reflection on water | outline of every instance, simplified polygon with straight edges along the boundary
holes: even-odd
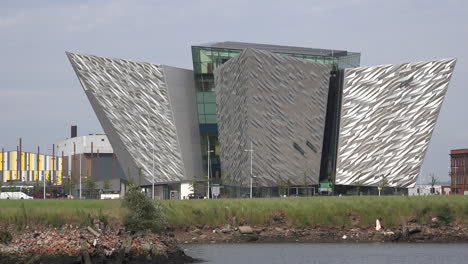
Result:
[[[257,264],[294,263],[359,264],[432,264],[455,263],[468,263],[468,244],[421,244],[391,243],[340,244],[328,243],[323,244],[283,243],[274,243],[270,244],[218,244],[192,245],[186,246],[186,254],[196,258],[203,259],[207,263],[220,263],[224,264],[253,263]]]

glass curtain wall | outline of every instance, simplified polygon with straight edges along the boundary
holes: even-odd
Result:
[[[200,129],[203,165],[205,176],[207,175],[208,162],[207,153],[210,153],[210,177],[215,182],[219,182],[221,175],[220,159],[216,112],[216,102],[214,78],[213,72],[221,65],[226,62],[231,58],[239,54],[243,50],[211,47],[196,46],[192,46],[192,50],[193,64],[197,97],[198,117]],[[360,60],[360,53],[350,53],[346,56],[322,56],[292,53],[277,53],[279,54],[298,58],[319,63],[335,65],[340,69],[359,66]],[[209,150],[214,152],[207,152]]]

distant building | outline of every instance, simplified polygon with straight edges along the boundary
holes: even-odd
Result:
[[[2,151],[0,154],[0,183],[13,182],[17,183],[20,182],[30,185],[38,183],[42,185],[44,181],[44,177],[47,182],[53,185],[62,185],[62,172],[63,166],[62,158],[60,157],[29,152],[17,151]]]
[[[414,187],[410,188],[408,188],[408,195],[411,196],[416,196],[423,195],[421,196],[428,195],[441,195],[442,193],[442,186],[440,185],[433,185],[435,186],[429,185],[415,185]]]
[[[127,182],[128,182],[117,158],[113,151],[113,149],[108,140],[107,136],[102,134],[92,134],[92,135],[73,137],[56,143],[58,153],[64,157],[63,170],[63,180],[65,184],[71,182],[73,185],[73,196],[79,197],[79,180],[81,174],[82,192],[82,196],[87,196],[91,198],[98,198],[98,194],[103,192],[112,193],[125,194]],[[91,191],[86,190],[87,186],[86,183],[89,178],[96,183],[95,190]],[[103,186],[106,179],[110,186]],[[72,137],[74,135],[72,130]]]
[[[451,160],[450,170],[451,182],[451,186],[444,186],[444,193],[446,193],[445,189],[446,190],[452,193],[461,194],[468,194],[468,149],[458,149],[454,150],[451,150],[450,154]]]

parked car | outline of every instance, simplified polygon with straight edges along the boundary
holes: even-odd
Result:
[[[32,199],[34,198],[22,192],[1,192],[0,195],[0,199]]]
[[[33,194],[34,199],[43,199],[44,197],[44,193],[42,192],[37,192]],[[53,196],[51,193],[46,193],[46,199],[50,199],[54,197]]]
[[[191,193],[188,195],[188,199],[202,199],[205,198],[201,195],[193,193]]]

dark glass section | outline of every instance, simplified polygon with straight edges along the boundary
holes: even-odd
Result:
[[[218,129],[216,124],[200,124],[200,132],[209,134],[213,134],[217,135],[218,133]]]
[[[330,77],[328,98],[324,137],[322,153],[320,176],[319,180],[320,182],[329,180],[334,182],[335,178],[336,167],[339,135],[339,126],[341,109],[343,76],[344,76],[344,71],[334,69],[331,73]]]

